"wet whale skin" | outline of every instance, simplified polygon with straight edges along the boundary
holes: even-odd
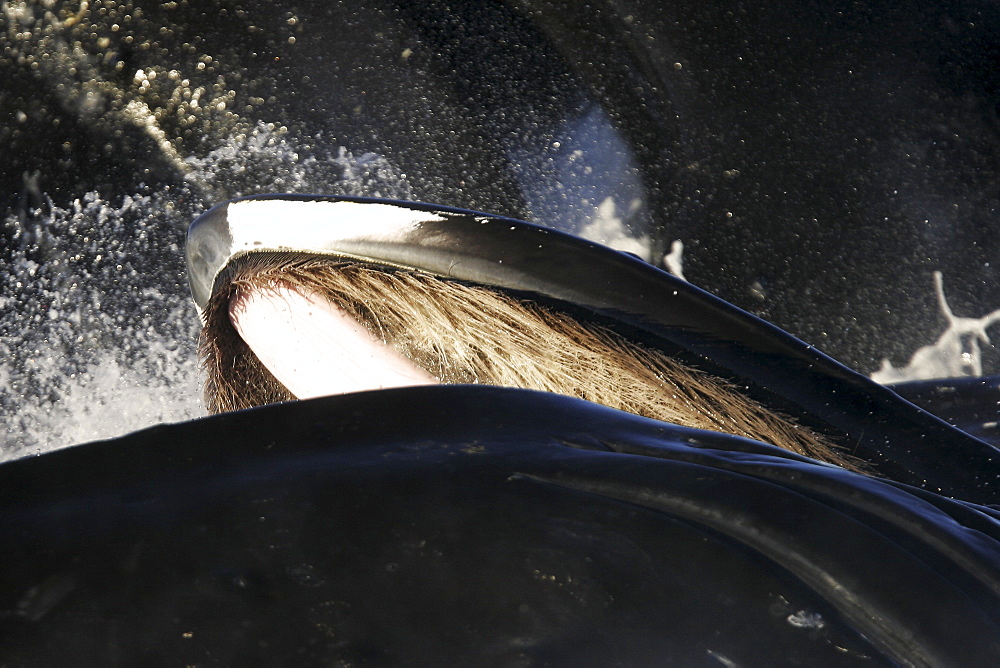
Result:
[[[0,471],[0,661],[12,665],[72,660],[110,665],[145,661],[223,664],[254,660],[393,665],[439,663],[629,665],[785,662],[818,665],[948,664],[985,665],[1000,657],[1000,531],[989,509],[823,465],[755,441],[668,425],[557,395],[488,387],[444,386],[371,392],[271,406],[173,425],[6,463]]]

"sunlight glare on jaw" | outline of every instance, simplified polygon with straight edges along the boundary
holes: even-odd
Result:
[[[365,327],[323,296],[308,290],[279,283],[264,289],[239,288],[230,300],[229,313],[234,327],[264,365],[298,399],[394,387],[439,384],[437,379],[373,336]]]

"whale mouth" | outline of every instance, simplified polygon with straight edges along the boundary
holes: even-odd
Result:
[[[738,384],[688,360],[701,358],[657,334],[664,330],[690,338],[689,332],[702,328],[697,310],[722,308],[728,322],[736,309],[636,259],[578,238],[524,222],[411,202],[282,195],[239,199],[215,207],[194,222],[188,232],[187,255],[192,292],[204,322],[200,352],[207,375],[204,395],[210,412],[238,410],[283,401],[411,385],[484,384],[563,394],[679,425],[740,435],[853,469],[859,466],[825,435],[747,394],[748,384]],[[668,315],[619,308],[629,285],[642,285],[637,294]],[[712,335],[706,339],[715,352],[719,341]],[[676,321],[665,329],[655,321]]]
[[[929,475],[925,461],[951,457],[956,452],[977,454],[984,445],[770,324],[636,258],[550,228],[486,214],[415,202],[314,195],[265,195],[228,201],[199,216],[189,228],[186,248],[191,291],[206,326],[201,347],[209,409],[216,412],[291,400],[300,395],[387,387],[397,383],[480,383],[561,393],[676,424],[739,434],[843,466],[861,460],[881,475],[922,486]],[[330,303],[333,317],[345,313],[370,332],[366,336],[347,319],[346,326],[362,338],[361,358],[373,355],[385,363],[382,373],[364,372],[352,383],[329,383],[321,370],[293,393],[254,353],[232,322],[243,327],[240,307],[255,303],[280,312],[282,299],[253,297],[254,291],[281,295],[281,284],[305,289],[289,299],[312,304],[319,294]],[[254,344],[265,358],[305,326],[292,321]],[[288,364],[293,369],[323,368],[314,360],[331,345],[322,339]],[[383,344],[402,356],[403,360],[376,352]],[[968,477],[958,463],[947,470],[958,478]],[[906,442],[887,455],[886,443]],[[274,372],[284,375],[279,359]]]
[[[205,325],[201,351],[207,373],[206,392],[210,411],[230,410],[297,398],[260,361],[234,326],[229,312],[235,283],[249,281],[245,287],[266,291],[282,281],[318,292],[367,328],[370,334],[442,383],[481,383],[557,392],[682,425],[739,434],[834,463],[864,462],[864,469],[921,488],[936,480],[936,491],[980,485],[983,478],[966,463],[981,460],[985,444],[924,411],[776,327],[634,257],[552,229],[521,221],[435,205],[379,199],[284,194],[248,197],[220,204],[198,217],[189,228],[186,247],[190,288]],[[399,301],[400,295],[430,296],[437,318],[428,318],[427,300]],[[335,268],[340,285],[330,292],[322,273]],[[534,325],[507,324],[511,310]],[[433,336],[411,324],[434,320]],[[281,334],[258,346],[282,345],[289,335]],[[523,331],[542,332],[528,339],[540,346],[524,345]],[[544,383],[525,382],[524,369],[541,378]],[[264,265],[277,258],[284,264],[273,271]],[[384,382],[348,386],[378,388]],[[309,358],[299,358],[298,367],[310,365]],[[777,428],[759,431],[760,422]]]
[[[736,434],[835,463],[854,466],[819,435],[741,395],[732,385],[641,345],[606,326],[495,287],[443,278],[426,272],[305,253],[258,252],[240,255],[224,268],[204,311],[205,321],[201,353],[207,370],[206,401],[213,412],[243,409],[281,401],[413,385],[450,384],[482,384],[538,390],[576,397],[636,414],[692,427]]]

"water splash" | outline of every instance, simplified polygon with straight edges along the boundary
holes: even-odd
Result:
[[[684,246],[682,240],[674,240],[671,245],[671,249],[669,253],[665,255],[662,260],[663,265],[668,271],[682,280],[686,281],[683,271],[684,262],[683,259]]]
[[[871,375],[872,380],[884,384],[920,380],[966,376],[981,376],[983,372],[981,345],[990,345],[990,340],[986,331],[991,326],[1000,321],[1000,309],[979,318],[959,317],[954,315],[944,294],[942,272],[935,271],[933,277],[939,306],[948,323],[947,327],[934,344],[927,345],[918,349],[904,367],[894,367],[888,359],[882,359],[881,368]]]
[[[626,219],[634,215],[637,210],[642,207],[641,199],[633,199],[627,212],[620,211],[613,197],[607,196],[593,210],[592,214],[576,232],[581,237],[610,247],[622,251],[631,253],[647,261],[652,259],[652,242],[648,235],[633,236],[626,223]]]
[[[186,420],[204,414],[196,352],[199,322],[188,292],[182,244],[187,226],[194,217],[218,201],[241,195],[275,191],[408,197],[407,183],[385,160],[371,153],[357,157],[337,146],[326,155],[314,149],[305,156],[302,146],[280,129],[262,125],[228,138],[202,157],[186,156],[187,171],[184,185],[147,189],[114,200],[93,192],[62,207],[54,203],[5,218],[5,233],[13,244],[0,277],[0,401],[8,431],[0,443],[0,459],[23,456],[87,440],[109,437],[161,422]]]

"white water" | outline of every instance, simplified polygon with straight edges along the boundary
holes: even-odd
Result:
[[[278,131],[262,126],[227,140],[202,157],[187,158],[189,188],[130,195],[111,202],[95,192],[64,207],[52,204],[21,219],[11,215],[4,221],[18,245],[0,277],[0,403],[7,430],[0,442],[0,460],[22,456],[80,442],[115,436],[161,422],[180,421],[204,415],[197,352],[198,317],[188,291],[183,256],[183,237],[192,218],[219,200],[249,193],[231,185],[253,179],[253,192],[326,192],[336,194],[380,194],[393,197],[407,197],[407,185],[382,158],[369,154],[357,157],[335,147],[331,155],[301,159],[289,140]]]

